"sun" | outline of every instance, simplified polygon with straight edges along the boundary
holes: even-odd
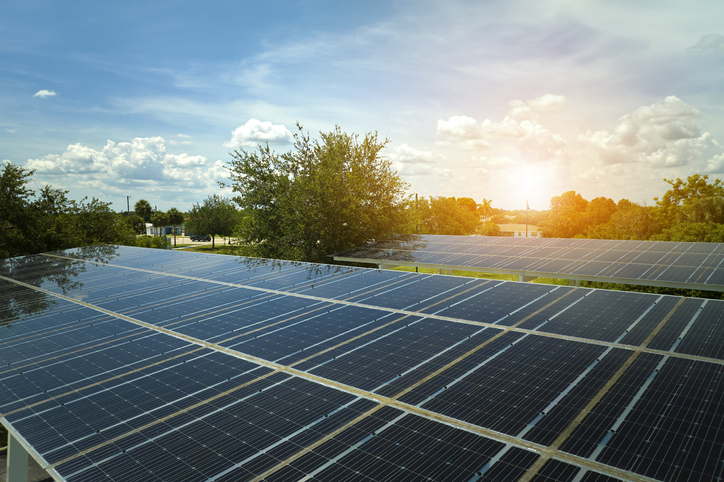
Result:
[[[528,202],[532,209],[544,209],[548,204],[550,200],[552,173],[547,170],[542,166],[533,165],[527,164],[522,171],[518,173],[517,183],[520,188],[520,195],[524,200]]]

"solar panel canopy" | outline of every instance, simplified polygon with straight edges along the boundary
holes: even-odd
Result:
[[[124,247],[102,246],[4,260],[0,266],[0,421],[55,480],[82,481],[304,480],[625,481],[718,480],[724,472],[724,342],[722,301],[511,282]]]
[[[573,281],[593,281],[715,291],[724,291],[724,244],[718,243],[582,239],[428,235],[412,235],[395,240],[383,241],[335,254],[334,259],[338,261],[370,263],[383,267],[406,266],[426,267],[444,270],[460,269],[483,272],[521,275],[521,280],[537,277],[567,278]]]

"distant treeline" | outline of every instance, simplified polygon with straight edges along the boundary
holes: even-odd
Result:
[[[724,242],[724,186],[720,180],[709,181],[708,176],[696,174],[688,177],[685,181],[664,179],[672,187],[660,197],[656,198],[653,206],[640,205],[624,198],[616,202],[610,198],[598,197],[588,201],[573,190],[551,198],[550,209],[546,211],[508,211],[492,208],[487,200],[477,205],[471,198],[433,197],[420,199],[415,207],[419,234],[450,234],[465,235],[480,234],[495,235],[498,231],[498,225],[511,223],[537,225],[545,237],[679,241]]]

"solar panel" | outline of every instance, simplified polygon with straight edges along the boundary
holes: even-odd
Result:
[[[385,241],[335,254],[334,259],[338,261],[373,263],[381,267],[412,266],[440,269],[453,269],[519,275],[530,277],[554,277],[581,280],[716,291],[724,291],[724,243],[710,243],[616,240],[529,238],[473,236],[413,235],[397,241]]]
[[[575,288],[123,247],[95,247],[0,262],[0,421],[56,480],[383,480],[642,480],[714,480],[721,474],[724,439],[720,428],[724,411],[723,301]]]

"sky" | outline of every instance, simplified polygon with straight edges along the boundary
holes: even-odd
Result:
[[[186,210],[211,194],[232,195],[218,183],[228,180],[226,165],[235,149],[253,150],[266,141],[276,152],[290,151],[297,123],[314,136],[338,126],[347,133],[375,132],[390,141],[382,152],[409,186],[409,194],[490,199],[494,208],[548,210],[551,197],[573,190],[588,200],[602,196],[650,205],[670,187],[664,180],[704,173],[712,179],[724,179],[724,2],[655,0],[411,1],[146,2],[48,1],[0,2],[0,159],[35,171],[32,183],[68,190],[70,198],[97,197],[119,212],[143,198],[161,210]]]

